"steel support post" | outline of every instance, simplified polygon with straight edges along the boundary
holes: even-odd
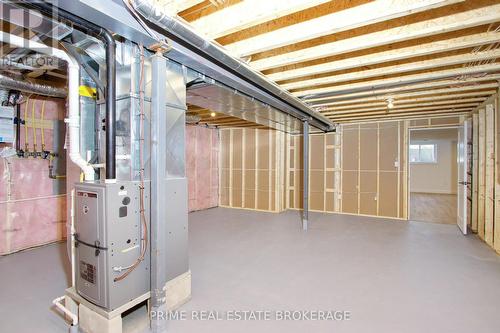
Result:
[[[151,327],[154,332],[161,332],[165,330],[166,324],[164,317],[156,314],[162,313],[166,314],[166,296],[164,288],[166,281],[166,250],[165,246],[167,230],[165,221],[166,211],[166,190],[164,186],[164,180],[166,177],[166,159],[165,148],[167,145],[166,126],[167,120],[165,87],[167,78],[166,59],[161,54],[157,54],[152,57],[152,92],[151,115],[151,233],[151,313]]]

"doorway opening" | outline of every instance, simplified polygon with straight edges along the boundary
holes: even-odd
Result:
[[[415,221],[448,224],[457,224],[457,194],[458,174],[457,153],[458,131],[457,127],[440,128],[433,128],[411,129],[410,134],[408,158],[409,158],[409,182],[410,220]]]

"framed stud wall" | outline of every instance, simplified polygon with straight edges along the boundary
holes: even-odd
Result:
[[[276,212],[284,211],[285,148],[285,133],[273,130],[245,128],[220,129],[220,192],[219,205],[223,207],[238,208]]]
[[[482,104],[475,110],[472,116],[473,159],[472,178],[472,195],[471,230],[477,233],[479,237],[500,254],[500,205],[498,196],[496,194],[500,190],[498,157],[499,153],[498,151],[500,143],[498,108],[499,98],[497,93]]]
[[[310,210],[322,212],[340,212],[340,201],[341,179],[340,170],[341,152],[341,137],[340,133],[328,133],[326,134],[311,134],[309,142],[309,165],[310,169],[309,178],[309,182],[310,186],[309,190]],[[286,183],[287,208],[292,209],[302,209],[303,188],[302,149],[302,135],[287,135],[287,153],[288,151],[287,170],[288,168]]]

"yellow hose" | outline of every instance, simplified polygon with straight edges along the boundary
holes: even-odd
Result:
[[[44,123],[43,125],[44,119],[44,115],[46,99],[44,99],[42,103],[41,114],[40,124],[41,136],[41,146],[42,152],[45,151],[45,146],[44,127]]]
[[[37,152],[37,136],[35,120],[35,107],[36,103],[34,100],[32,103],[32,119],[33,137],[33,152]]]
[[[27,120],[28,115],[27,111],[28,113],[29,102],[32,95],[29,95],[26,101],[26,103],[24,111],[24,117],[25,125],[24,123],[25,135],[25,151],[28,152],[29,152],[29,147],[28,132],[29,128]]]

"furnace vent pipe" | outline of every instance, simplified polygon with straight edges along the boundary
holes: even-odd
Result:
[[[232,72],[248,81],[260,86],[265,91],[277,97],[280,101],[289,106],[287,113],[301,120],[309,120],[310,124],[324,131],[329,131],[333,130],[333,123],[326,117],[312,110],[300,100],[284,90],[261,74],[239,59],[232,56],[221,47],[197,34],[193,29],[179,20],[163,12],[158,8],[149,0],[123,0],[129,2],[132,7],[147,20],[151,22],[160,28],[180,39],[196,49],[195,52],[197,51],[205,54],[207,58],[213,59],[223,67],[228,69]]]
[[[50,4],[46,2],[23,1],[27,5],[35,8],[49,15],[53,14],[55,10],[58,15],[65,19],[70,21],[77,26],[83,29],[89,31],[103,42],[105,46],[106,58],[106,85],[105,89],[106,111],[106,168],[106,180],[111,181],[116,181],[116,89],[116,44],[112,34],[107,30],[97,25]]]
[[[17,90],[28,93],[47,96],[52,97],[61,98],[65,98],[67,95],[67,91],[64,89],[53,87],[52,86],[39,84],[26,81],[20,81],[10,77],[0,74],[0,87],[10,90]]]
[[[86,180],[94,180],[95,174],[94,168],[86,161],[82,157],[80,153],[80,130],[79,77],[79,66],[76,60],[65,52],[59,49],[50,47],[46,45],[3,32],[0,36],[0,42],[4,42],[20,48],[35,49],[40,53],[55,57],[67,62],[68,68],[68,101],[69,117],[65,120],[68,124],[70,141],[69,154],[71,160],[83,170]]]

